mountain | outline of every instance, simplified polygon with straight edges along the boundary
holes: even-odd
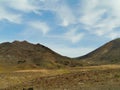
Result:
[[[94,51],[91,52],[86,55],[85,55],[81,57],[76,58],[77,60],[81,60],[79,61],[85,65],[93,65],[108,64],[120,64],[120,38],[113,40],[102,46]]]
[[[53,51],[47,47],[44,46],[40,44],[33,44],[26,41],[15,41],[11,43],[9,42],[1,43],[0,46],[0,70],[4,70],[5,69],[9,70],[14,69],[12,70],[19,69],[28,69],[41,68],[54,69],[68,67],[72,67],[88,65],[95,65],[112,64],[120,64],[120,38],[113,40],[102,46],[94,51],[93,51],[88,54],[81,57],[75,58],[71,58],[64,56],[61,55]]]
[[[0,68],[5,68],[9,69],[9,66],[11,69],[11,67],[15,69],[20,69],[37,68],[57,68],[66,67],[70,67],[78,65],[78,62],[75,61],[68,57],[62,56],[53,51],[47,47],[44,46],[40,44],[33,44],[26,41],[15,41],[11,43],[9,42],[1,43],[0,46]]]

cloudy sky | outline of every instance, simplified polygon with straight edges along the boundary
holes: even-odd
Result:
[[[97,48],[102,45],[111,40],[119,37],[120,35],[120,0],[0,0],[0,42],[2,42],[18,40],[23,41],[21,40],[26,40],[33,43],[40,43],[63,55],[73,57],[75,57],[83,55]]]

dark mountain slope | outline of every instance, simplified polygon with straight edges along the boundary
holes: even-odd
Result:
[[[8,42],[0,44],[0,66],[3,67],[1,66],[9,67],[11,66],[17,68],[54,68],[67,67],[76,66],[78,63],[75,61],[71,60],[71,58],[65,57],[60,55],[56,53],[50,49],[40,44],[32,44],[26,41],[21,41],[23,42],[17,41],[15,41],[11,43]]]
[[[90,53],[84,56],[76,58],[79,60],[81,60],[82,63],[87,64],[95,65],[98,64],[115,64],[120,63],[120,38],[113,40],[109,42],[101,47]]]

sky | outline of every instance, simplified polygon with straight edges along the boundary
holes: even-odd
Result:
[[[21,41],[26,40],[32,43],[39,43],[44,45],[50,48],[54,51],[62,55],[72,57],[76,57],[84,55],[92,51],[110,41],[116,38],[120,38],[120,0],[0,0],[0,43],[5,42],[11,42],[15,40],[19,40]]]

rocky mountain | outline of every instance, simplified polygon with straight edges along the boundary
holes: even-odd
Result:
[[[80,57],[76,58],[82,62],[80,63],[83,63],[85,65],[93,65],[108,64],[119,64],[120,62],[120,38],[113,40],[102,46],[94,51],[91,52],[84,56]]]
[[[113,40],[102,46],[94,51],[93,51],[88,54],[81,57],[75,58],[71,58],[58,54],[47,47],[44,46],[40,44],[33,44],[26,41],[15,41],[11,43],[9,42],[1,43],[0,46],[0,70],[9,69],[11,68],[15,70],[16,69],[26,69],[43,68],[53,69],[57,68],[72,67],[87,65],[95,65],[112,64],[119,64],[120,62],[120,38]]]
[[[0,68],[6,67],[7,68],[12,67],[16,69],[19,68],[19,69],[38,68],[57,68],[66,67],[70,67],[78,65],[78,63],[77,62],[72,60],[71,58],[63,56],[60,55],[48,48],[40,44],[33,44],[26,41],[15,41],[11,43],[9,42],[1,43],[0,46]]]

